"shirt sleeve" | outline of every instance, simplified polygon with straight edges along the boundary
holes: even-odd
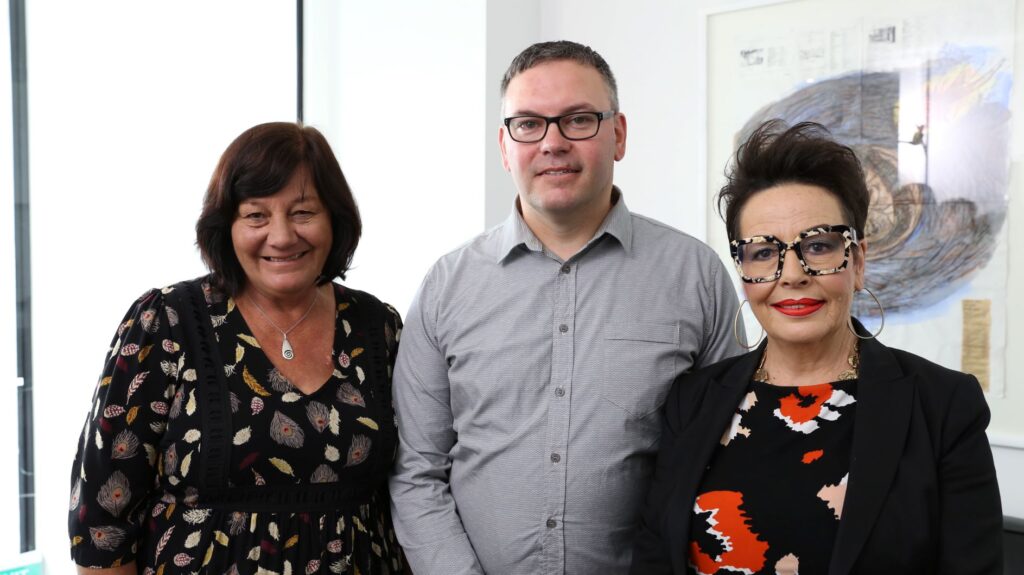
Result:
[[[972,375],[956,386],[943,424],[942,435],[942,452],[938,467],[940,494],[940,556],[936,562],[942,574],[1002,574],[1002,514],[999,491],[991,449],[985,432],[990,418],[990,412],[978,382]]]
[[[397,534],[413,573],[484,575],[459,516],[449,486],[450,453],[457,440],[450,403],[450,391],[446,360],[438,343],[436,332],[437,309],[432,270],[422,286],[406,318],[394,376],[394,396],[399,432],[399,444],[396,465],[390,484],[393,517]]]
[[[704,298],[705,339],[700,356],[693,367],[694,370],[746,352],[736,340],[737,336],[734,330],[734,322],[739,305],[735,290],[725,267],[717,256],[712,253],[707,280],[708,297]],[[738,326],[738,337],[742,340],[746,335],[741,321]],[[756,342],[750,341],[751,346]]]
[[[155,485],[159,446],[175,394],[181,355],[180,346],[171,335],[171,326],[177,323],[176,313],[165,305],[162,292],[151,290],[138,299],[124,317],[114,337],[95,391],[72,469],[69,526],[72,559],[79,565],[104,568],[126,564],[134,560],[140,528],[148,499]]]

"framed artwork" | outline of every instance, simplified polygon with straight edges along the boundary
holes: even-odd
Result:
[[[1010,94],[1013,78],[1015,0],[980,0],[968,3],[951,0],[860,1],[796,0],[754,4],[707,14],[704,31],[706,46],[706,187],[711,207],[734,149],[761,123],[778,117],[791,125],[805,120],[821,123],[840,141],[854,149],[863,164],[872,200],[866,230],[867,246],[866,284],[877,296],[885,312],[883,341],[951,368],[975,374],[990,397],[1004,393],[1008,254],[1006,221],[1010,182],[1011,135]],[[874,332],[883,320],[873,300],[862,293],[855,298],[854,313]],[[716,218],[709,220],[708,240],[729,263],[725,226]],[[746,318],[749,334],[761,332],[752,315]]]

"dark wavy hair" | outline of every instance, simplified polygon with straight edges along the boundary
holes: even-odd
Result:
[[[345,278],[361,234],[361,221],[357,205],[336,158],[324,136],[314,128],[291,122],[272,122],[255,126],[240,134],[225,150],[214,171],[205,195],[202,212],[196,224],[197,246],[218,287],[229,295],[236,295],[245,284],[245,275],[236,256],[231,236],[231,227],[236,217],[238,207],[243,200],[270,196],[281,190],[298,170],[305,170],[319,198],[329,212],[333,239],[331,249],[317,283],[321,285],[337,277]]]
[[[724,218],[730,240],[739,239],[739,215],[746,202],[756,193],[778,185],[796,183],[822,187],[838,199],[847,223],[857,230],[858,236],[863,239],[870,197],[861,164],[852,149],[835,141],[826,127],[814,122],[802,122],[788,128],[782,120],[774,119],[761,124],[736,151],[732,164],[726,171],[726,182],[717,195],[718,212]]]

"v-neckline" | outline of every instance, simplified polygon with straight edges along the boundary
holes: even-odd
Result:
[[[279,398],[290,392],[294,392],[299,395],[301,400],[308,400],[316,396],[336,378],[337,369],[334,365],[336,358],[336,345],[339,317],[339,290],[337,285],[331,282],[331,287],[334,297],[334,317],[333,336],[331,342],[331,363],[332,371],[322,383],[315,389],[308,393],[293,384],[280,370],[270,358],[262,342],[257,338],[234,297],[228,297],[225,302],[225,307],[231,307],[231,302],[235,302],[231,311],[225,310],[225,324],[232,315],[237,314],[240,321],[238,335],[244,335],[253,339],[259,346],[254,346],[258,351],[265,369],[269,373],[270,369],[276,370],[287,382],[290,388],[289,392],[282,392],[270,386],[273,393]],[[228,350],[222,342],[222,353],[229,354],[225,357],[234,357],[235,349],[232,345]]]

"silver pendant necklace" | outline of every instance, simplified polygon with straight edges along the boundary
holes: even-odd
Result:
[[[286,330],[282,330],[278,325],[271,320],[263,309],[255,300],[250,297],[247,298],[267,322],[282,334],[283,339],[281,349],[281,354],[284,359],[289,360],[294,359],[294,352],[287,336],[292,331],[308,317],[315,305],[319,297],[319,289],[316,289],[314,297],[309,307],[300,319]]]

